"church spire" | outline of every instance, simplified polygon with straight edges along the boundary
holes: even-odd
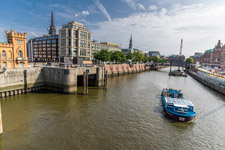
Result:
[[[131,35],[129,45],[129,49],[132,50],[132,33]]]
[[[56,29],[54,23],[53,10],[51,12],[51,23],[49,31],[49,35],[56,35]]]

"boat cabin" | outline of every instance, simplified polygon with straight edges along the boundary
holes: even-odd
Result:
[[[194,110],[194,106],[191,101],[182,99],[169,97],[165,97],[166,106],[168,109],[172,109],[177,112],[184,113],[188,113],[189,111],[193,112]]]
[[[174,98],[183,99],[183,93],[179,92],[181,91],[169,90],[164,90],[163,93],[164,97],[169,97]]]

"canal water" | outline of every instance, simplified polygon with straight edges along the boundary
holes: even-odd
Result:
[[[152,71],[110,78],[108,78],[108,82],[107,89],[99,88],[89,88],[89,95],[82,95],[82,89],[80,88],[77,94],[68,95],[64,94],[40,92],[23,95],[19,95],[1,99],[2,106],[3,126],[4,132],[0,137],[0,149],[11,150],[34,150],[38,149],[59,150],[90,150],[162,150],[169,150],[173,149],[180,150],[188,150],[192,149],[197,150],[215,149],[216,150],[225,149],[225,96],[222,95],[206,87],[189,76],[188,78],[176,77],[168,77],[168,69],[163,69],[159,71]],[[166,117],[163,111],[160,96],[160,94],[163,88],[173,88],[182,90],[186,99],[190,99],[196,106],[195,110],[197,115],[196,120],[190,123],[184,123],[176,122]]]

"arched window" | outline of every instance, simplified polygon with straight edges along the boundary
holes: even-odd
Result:
[[[2,54],[2,58],[6,58],[6,53],[3,49]]]
[[[22,58],[22,51],[19,51],[18,54],[18,58]]]

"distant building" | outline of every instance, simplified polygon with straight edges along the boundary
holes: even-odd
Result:
[[[17,32],[18,33],[14,33],[14,30],[9,31],[11,32],[5,31],[8,43],[0,43],[0,68],[26,68],[28,63],[27,54],[27,48],[26,41],[27,35],[26,31],[24,34]]]
[[[200,64],[205,64],[209,66],[215,66],[223,68],[225,68],[225,45],[222,44],[220,40],[218,42],[213,49],[209,49],[205,51],[202,55],[197,55],[197,57],[195,52],[195,55],[191,57],[193,58],[195,63],[198,62],[202,63]]]
[[[91,32],[88,31],[88,27],[86,27],[81,23],[73,21],[74,22],[70,22],[67,24],[63,25],[62,29],[59,30],[59,50],[60,62],[71,63],[77,64],[79,60],[80,61],[87,60],[91,60]]]
[[[197,57],[202,56],[202,53],[198,52],[197,51],[194,55],[194,57]]]
[[[38,38],[30,39],[28,42],[28,47],[29,61],[40,62],[57,62],[59,61],[58,46],[58,42],[59,36],[57,35],[51,35],[53,36],[36,37]]]
[[[139,52],[143,54],[143,51],[135,48],[134,47],[133,52]]]
[[[53,10],[51,13],[51,24],[49,30],[49,35],[45,35],[42,37],[37,37],[29,40],[28,43],[28,57],[30,62],[59,62],[58,45],[59,36],[57,35],[56,34],[56,29],[54,23]]]
[[[171,60],[173,65],[176,66],[184,66],[185,64],[185,60],[186,60],[184,55],[181,56],[177,55],[172,55],[168,57],[168,60]]]
[[[123,48],[122,50],[122,54],[123,52],[126,56],[128,54],[126,53],[131,53],[131,49],[129,49]]]
[[[161,56],[159,51],[149,51],[149,57],[156,57],[160,58],[160,56]]]
[[[113,51],[121,51],[121,47],[120,49],[119,45],[113,43],[105,42],[98,43],[97,41],[92,41],[92,54],[93,54],[101,50],[106,50],[115,52]]]

